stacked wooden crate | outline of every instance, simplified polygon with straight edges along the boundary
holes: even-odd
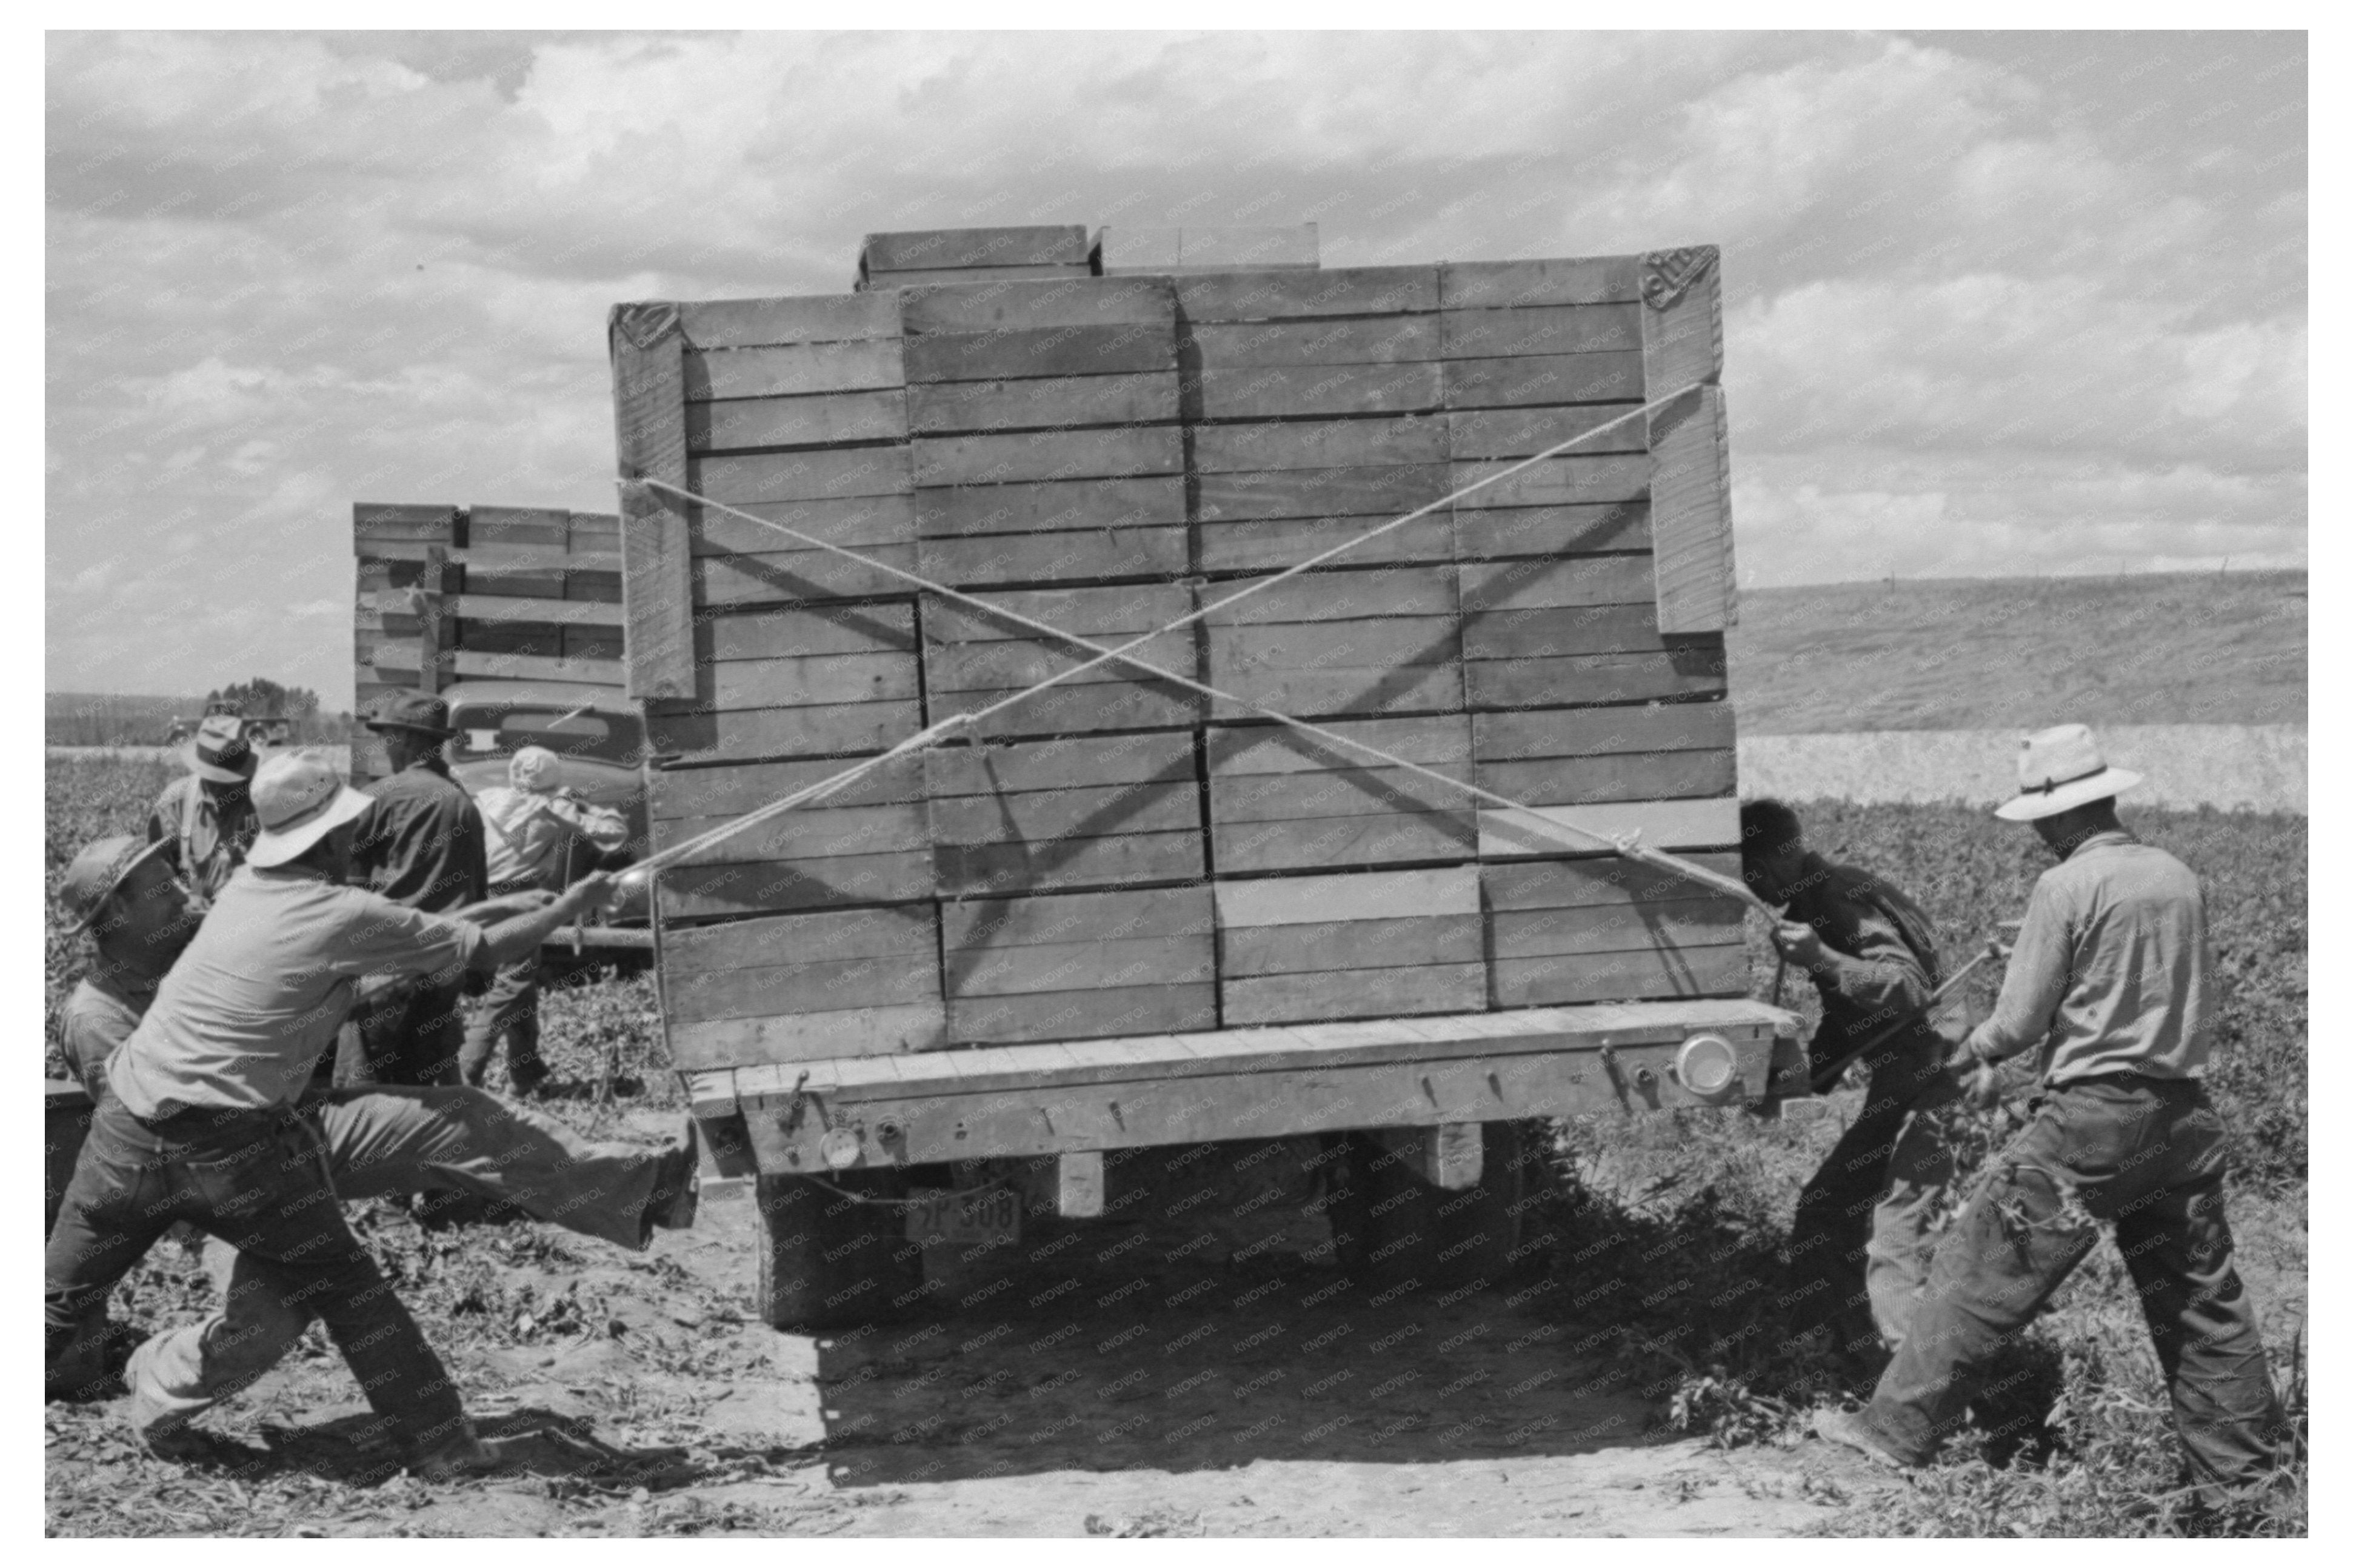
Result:
[[[394,692],[440,689],[460,680],[490,679],[565,683],[621,690],[624,685],[620,562],[617,517],[553,510],[362,502],[354,507],[356,711],[365,713]],[[362,783],[385,775],[380,746],[364,733],[354,744],[351,772]]]
[[[860,252],[856,289],[884,289],[944,283],[997,282],[1090,276],[1088,237],[1082,226],[1045,226],[889,233],[869,236]]]
[[[1208,263],[1099,278],[1023,272],[1071,264],[1035,230],[871,237],[853,296],[620,309],[613,324],[622,468],[746,510],[799,539],[645,488],[624,507],[632,679],[665,760],[651,790],[656,842],[672,843],[955,716],[990,711],[974,730],[714,848],[662,879],[663,980],[681,1067],[1616,998],[1736,994],[1745,989],[1737,903],[1646,872],[1451,786],[1473,782],[1560,820],[1732,866],[1736,826],[1721,638],[1732,607],[1713,251],[1578,261],[1324,269]],[[1199,609],[1203,618],[1136,650],[1161,669],[1220,688],[1219,701],[1122,664],[1104,665],[998,709],[1087,657],[1037,623],[1113,645]],[[1451,491],[1689,386],[1685,396],[1457,502]],[[1324,569],[1226,604],[1271,573],[1419,510]],[[1268,709],[1309,720],[1413,764],[1388,764],[1276,722]],[[831,542],[957,592],[952,596],[823,552]],[[1104,238],[1095,258],[1107,272],[1149,253]]]

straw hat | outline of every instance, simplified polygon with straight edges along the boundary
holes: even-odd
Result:
[[[2068,723],[2038,731],[2023,739],[2018,764],[2021,795],[1995,809],[1998,817],[2021,823],[2054,816],[2081,805],[2113,796],[2143,782],[2140,774],[2108,765],[2087,726]]]
[[[58,896],[76,921],[64,934],[73,936],[89,928],[103,911],[108,901],[140,866],[172,846],[170,838],[145,842],[129,836],[113,836],[97,840],[81,850],[69,866]]]
[[[336,827],[359,816],[373,804],[371,796],[348,787],[326,760],[308,752],[275,755],[259,767],[249,787],[260,830],[247,856],[248,864],[259,868],[278,867],[298,858]]]

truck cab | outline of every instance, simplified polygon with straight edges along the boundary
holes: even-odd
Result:
[[[508,761],[525,745],[540,745],[557,756],[557,785],[573,789],[589,803],[621,812],[630,825],[630,841],[622,850],[600,858],[594,868],[618,870],[642,855],[647,833],[646,796],[641,768],[645,744],[643,722],[632,707],[611,688],[570,681],[462,680],[441,690],[458,736],[448,748],[452,774],[471,795],[507,783]],[[617,921],[641,923],[648,920],[647,895],[639,889],[610,917]],[[574,876],[592,867],[572,867]]]

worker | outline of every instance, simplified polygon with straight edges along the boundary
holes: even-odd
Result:
[[[1989,1361],[2046,1303],[2109,1224],[2142,1301],[2199,1502],[2216,1509],[2271,1480],[2283,1456],[2284,1425],[2252,1303],[2235,1270],[2224,1205],[2227,1132],[2202,1084],[2212,1044],[2214,992],[2202,891],[2196,875],[2170,854],[2141,842],[2118,821],[2114,799],[2141,776],[2107,764],[2088,728],[2070,723],[2028,736],[2018,757],[2021,795],[1996,810],[2002,820],[2030,823],[2058,862],[2037,879],[1997,1004],[1954,1056],[1951,1069],[1975,1104],[1989,1108],[1999,1092],[1999,1064],[2035,1050],[2041,1087],[2027,1125],[1992,1162],[1940,1245],[1905,1342],[1861,1412],[1822,1411],[1816,1430],[1893,1467],[1923,1465],[1959,1423]]]
[[[1820,996],[1821,1015],[1808,1050],[1817,1074],[1884,1034],[1858,1064],[1868,1077],[1863,1105],[1799,1194],[1788,1244],[1792,1277],[1786,1305],[1828,1328],[1840,1352],[1869,1364],[1902,1342],[1914,1298],[1926,1279],[1935,1244],[1929,1226],[1954,1177],[1953,1157],[1934,1114],[1958,1096],[1942,1068],[1947,1047],[1924,1012],[1939,978],[1933,924],[1912,899],[1866,869],[1831,862],[1805,847],[1800,821],[1788,805],[1767,798],[1745,803],[1740,811],[1744,878],[1761,899],[1786,907],[1772,939],[1784,961],[1804,973]]]
[[[166,786],[153,805],[145,828],[148,840],[165,845],[174,865],[202,903],[216,896],[245,857],[258,830],[248,788],[258,761],[238,719],[229,715],[206,716],[180,753],[187,773]]]
[[[508,785],[486,788],[476,800],[485,830],[487,878],[491,896],[560,888],[575,845],[606,854],[622,847],[630,833],[621,813],[588,803],[574,789],[558,786],[558,757],[547,748],[526,744],[508,761]],[[521,1098],[534,1093],[549,1075],[538,1053],[539,953],[533,952],[497,969],[469,1026],[459,1067],[463,1083],[482,1086],[502,1035],[509,1042],[508,1074],[513,1092]]]
[[[355,880],[396,903],[429,913],[447,913],[486,897],[484,834],[480,816],[469,794],[451,776],[442,750],[454,735],[444,700],[422,693],[398,693],[384,700],[364,723],[382,741],[390,773],[369,791],[374,798],[357,827],[351,858]],[[464,974],[454,970],[416,975],[372,998],[342,1038],[333,1072],[338,1087],[455,1085],[464,1037]]]
[[[427,1477],[458,1474],[491,1464],[439,1361],[346,1225],[327,1178],[314,1130],[293,1107],[350,1001],[353,981],[365,974],[490,968],[530,948],[609,892],[611,879],[595,873],[543,909],[482,929],[406,908],[348,884],[354,825],[371,803],[314,754],[277,755],[258,770],[250,788],[260,829],[247,859],[162,981],[147,1011],[106,1064],[106,1087],[47,1243],[44,1342],[52,1362],[124,1275],[173,1223],[183,1220],[231,1245],[322,1319],[405,1461]]]
[[[685,1139],[663,1151],[588,1142],[555,1121],[467,1088],[350,1089],[305,1100],[297,1108],[324,1155],[329,1182],[343,1201],[454,1186],[510,1203],[533,1217],[640,1251],[655,1229],[691,1226],[696,1208],[696,1134],[690,1118]],[[98,962],[63,1009],[68,1063],[96,1103],[107,1098],[107,1062],[132,1032],[153,994],[153,984],[125,984],[121,976],[160,974],[197,929],[179,883],[132,839],[112,837],[84,848],[69,868],[62,896],[79,930],[94,933]],[[151,1453],[198,1453],[210,1445],[188,1426],[193,1417],[275,1365],[298,1342],[311,1318],[307,1308],[286,1299],[269,1272],[216,1238],[204,1247],[206,1266],[223,1292],[225,1305],[207,1319],[147,1341],[132,1353],[127,1372],[133,1430]],[[102,1317],[86,1325],[49,1370],[52,1398],[102,1386],[106,1337]],[[478,921],[494,910],[478,905],[467,917]]]

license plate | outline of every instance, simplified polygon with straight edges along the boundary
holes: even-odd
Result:
[[[944,1192],[919,1190],[912,1194],[906,1226],[906,1237],[922,1245],[1008,1245],[1018,1242],[1021,1206],[1018,1194],[1011,1189],[999,1188],[960,1195]]]

